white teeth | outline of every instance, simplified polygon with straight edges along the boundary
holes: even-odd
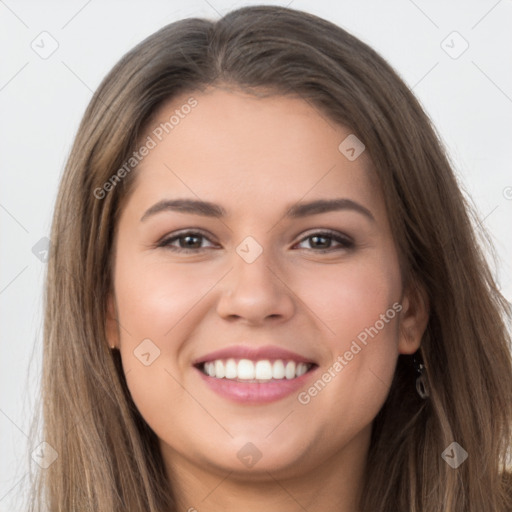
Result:
[[[241,359],[237,362],[235,359],[231,358],[227,360],[217,360],[204,363],[203,372],[210,377],[231,379],[232,380],[254,380],[263,381],[288,379],[289,380],[302,376],[311,368],[312,364],[308,363],[298,363],[291,361],[276,360],[272,362],[268,360],[253,361],[248,359]]]
[[[269,360],[263,360],[256,363],[255,372],[255,378],[258,380],[268,380],[272,379],[272,366]]]
[[[255,378],[255,367],[253,361],[246,359],[241,359],[238,363],[237,371],[238,375],[238,379],[247,380],[251,380]]]
[[[295,376],[296,371],[296,367],[295,362],[291,361],[290,361],[286,364],[285,371],[285,375],[286,379],[293,379]]]
[[[296,372],[296,376],[299,377],[307,372],[308,368],[306,364],[304,363],[300,363],[297,365]]]
[[[227,360],[226,365],[225,377],[229,379],[236,379],[238,374],[237,369],[237,365],[234,359],[231,359]]]
[[[213,362],[208,362],[207,364],[206,362],[205,368],[206,372],[209,376],[214,377],[216,376],[215,369],[215,363]]]
[[[217,378],[221,378],[225,377],[225,370],[223,362],[220,360],[216,360],[215,363],[215,375]]]
[[[275,379],[283,379],[285,376],[285,369],[284,364],[282,360],[275,360],[272,369],[272,377]]]

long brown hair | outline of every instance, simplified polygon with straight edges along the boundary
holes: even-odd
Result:
[[[361,510],[391,512],[504,512],[512,507],[506,496],[505,470],[512,437],[512,367],[509,333],[505,322],[511,313],[495,282],[476,234],[473,210],[460,189],[439,137],[415,97],[386,61],[371,48],[336,25],[305,12],[280,7],[260,6],[237,9],[215,22],[202,19],[186,19],[166,26],[129,51],[103,80],[85,112],[60,184],[51,234],[52,246],[47,272],[42,389],[42,437],[59,454],[55,462],[35,475],[31,510],[45,503],[52,512],[85,511],[140,511],[159,512],[175,510],[156,436],[138,412],[127,389],[118,351],[110,351],[105,336],[106,302],[111,286],[112,243],[118,215],[132,187],[136,168],[110,187],[105,186],[136,150],[159,106],[182,93],[191,93],[219,83],[256,94],[295,95],[312,104],[328,122],[346,125],[364,142],[383,192],[406,283],[423,287],[428,297],[431,315],[420,347],[431,397],[423,401],[416,392],[410,356],[400,356],[390,394],[374,422]],[[440,455],[455,440],[469,455],[457,469],[450,467]]]

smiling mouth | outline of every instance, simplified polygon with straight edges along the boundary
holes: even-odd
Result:
[[[209,377],[246,383],[261,383],[284,380],[292,380],[300,377],[315,368],[317,364],[280,359],[271,360],[265,359],[255,361],[248,359],[238,359],[230,358],[228,359],[218,359],[200,363],[195,366],[204,374]]]

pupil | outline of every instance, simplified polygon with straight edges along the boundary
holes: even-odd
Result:
[[[327,237],[319,236],[313,236],[314,244],[318,246],[316,242],[319,240],[327,240]],[[327,247],[331,246],[329,241],[326,241],[324,244],[320,243],[320,246]]]
[[[191,242],[193,243],[189,243],[191,240],[196,240],[200,237],[195,236],[192,236],[188,235],[189,236],[185,236],[184,238],[186,242],[186,245],[189,247],[195,244],[194,243],[193,241]]]

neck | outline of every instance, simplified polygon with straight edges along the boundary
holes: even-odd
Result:
[[[298,468],[283,470],[261,470],[248,475],[241,474],[236,470],[219,471],[214,469],[206,469],[189,460],[162,443],[162,451],[166,464],[167,472],[177,505],[177,510],[191,512],[227,512],[231,511],[258,512],[265,510],[269,512],[296,512],[300,511],[345,512],[359,512],[358,503],[361,495],[365,466],[369,446],[371,426],[363,430],[340,451],[324,459],[320,465],[302,470]]]

